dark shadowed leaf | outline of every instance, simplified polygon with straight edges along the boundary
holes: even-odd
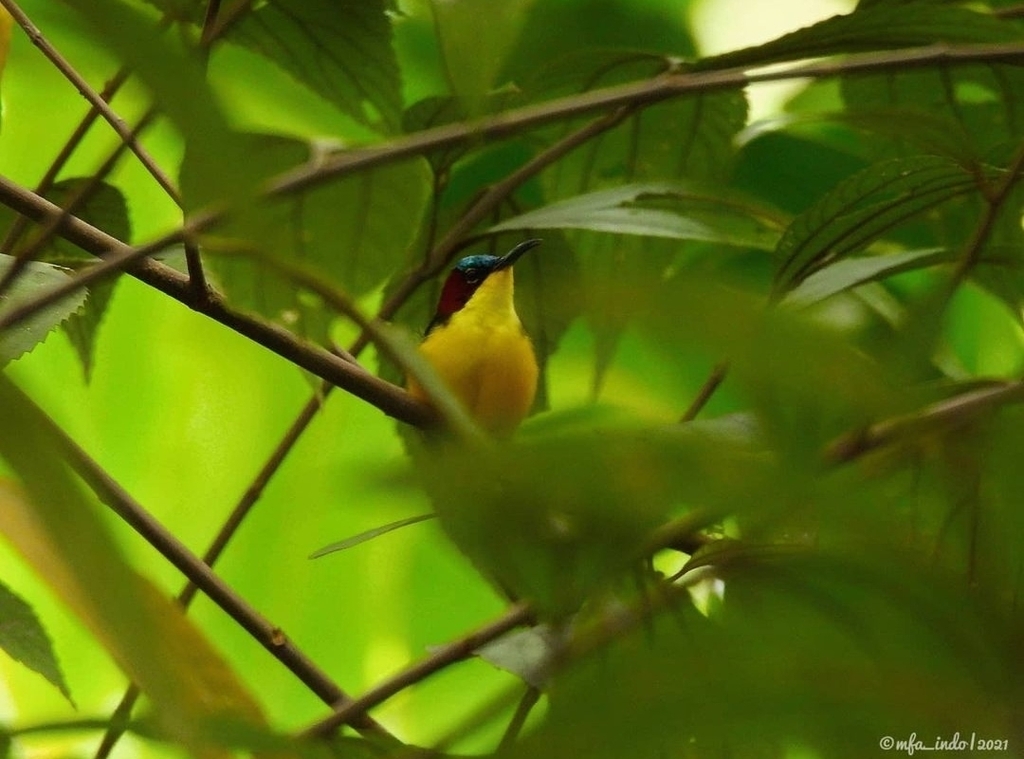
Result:
[[[793,287],[816,270],[858,251],[879,237],[918,215],[952,199],[978,191],[977,178],[954,161],[937,156],[919,156],[878,163],[843,181],[792,222],[780,240],[776,253],[782,264],[777,277],[780,292]]]
[[[293,198],[259,201],[217,228],[206,239],[207,250],[254,251],[262,255],[314,267],[353,296],[361,295],[380,285],[406,257],[428,199],[430,172],[422,160],[414,160],[388,165],[320,187]],[[315,341],[325,342],[330,318],[319,301],[307,295],[254,258],[212,256],[210,270],[237,304],[255,311]],[[247,134],[236,136],[251,170],[266,178],[308,159],[313,146],[286,138]],[[185,194],[201,205],[208,191],[202,183],[203,174],[193,156],[187,152],[182,170],[182,183]]]
[[[271,0],[256,6],[229,32],[229,38],[262,55],[291,74],[295,79],[321,95],[353,118],[387,132],[397,131],[401,118],[401,84],[397,61],[392,46],[391,22],[387,14],[389,4],[383,0]]]
[[[62,327],[77,352],[87,383],[91,375],[97,335],[118,280],[108,279],[91,286],[83,308],[71,315]],[[106,183],[102,183],[90,193],[88,201],[76,208],[74,215],[128,244],[131,240],[131,227],[125,198],[118,189]],[[96,258],[61,238],[57,238],[42,256],[44,260],[74,269],[96,262]],[[53,202],[62,206],[82,188],[86,180],[76,178],[58,182],[46,196]]]
[[[10,657],[43,676],[63,694],[73,704],[70,692],[58,662],[49,636],[30,605],[0,581],[0,648]]]

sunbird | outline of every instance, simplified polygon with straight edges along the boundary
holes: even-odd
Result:
[[[472,255],[461,259],[449,274],[443,286],[435,314],[429,325],[419,350],[479,425],[488,432],[500,438],[511,435],[528,413],[533,403],[537,387],[538,367],[533,346],[515,310],[513,266],[524,253],[540,244],[540,239],[531,239],[518,244],[504,256]],[[410,377],[407,383],[408,392],[421,400],[428,401],[423,389]]]

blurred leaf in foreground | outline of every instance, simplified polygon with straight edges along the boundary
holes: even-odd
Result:
[[[91,503],[86,499],[57,455],[60,444],[51,431],[51,422],[9,381],[0,374],[0,412],[5,424],[0,440],[0,455],[20,478],[24,489],[9,481],[0,481],[0,532],[78,616],[151,701],[168,736],[209,757],[209,723],[215,719],[260,726],[264,723],[260,708],[225,662],[176,605],[127,565]]]

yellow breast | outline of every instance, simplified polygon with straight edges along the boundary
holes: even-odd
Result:
[[[482,428],[497,436],[507,436],[513,432],[532,407],[536,390],[538,369],[532,345],[514,309],[512,268],[493,272],[480,286],[466,305],[452,316],[446,324],[435,327],[420,346],[420,350]],[[408,392],[422,400],[427,400],[418,384],[410,378]]]

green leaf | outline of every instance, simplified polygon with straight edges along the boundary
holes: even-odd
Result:
[[[1024,75],[1017,66],[989,63],[948,68],[926,69],[848,76],[841,79],[841,90],[847,113],[844,118],[852,124],[890,138],[865,143],[876,156],[906,153],[908,147],[948,155],[968,165],[976,164],[1006,143],[1015,144],[1024,126],[1024,117],[1017,106],[1024,94]]]
[[[44,340],[52,330],[81,308],[88,295],[84,288],[43,309],[16,325],[0,333],[0,366],[28,352]],[[14,307],[31,301],[42,294],[64,284],[72,278],[66,269],[43,262],[29,261],[10,289],[0,299],[0,315],[10,312]],[[14,259],[10,256],[0,256],[0,276],[10,268]]]
[[[55,654],[50,638],[30,605],[0,581],[0,647],[13,659],[22,663],[27,667],[40,674],[59,690],[66,699],[74,705],[71,695]]]
[[[543,174],[544,196],[552,202],[603,189],[645,182],[682,180],[712,187],[729,179],[736,155],[734,138],[746,123],[747,107],[743,92],[724,92],[677,99],[647,108],[572,152]],[[593,388],[596,395],[617,347],[621,334],[638,304],[611,299],[604,283],[628,281],[639,288],[656,286],[683,248],[676,239],[612,239],[583,230],[566,234],[569,243],[577,253],[583,275],[585,314],[595,334],[595,367]],[[652,77],[673,67],[670,60],[653,54],[619,50],[587,51],[566,54],[564,64],[538,71],[533,81],[522,85],[527,98],[565,94]],[[546,141],[554,141],[580,128],[585,120],[574,121],[542,133]]]
[[[774,249],[784,222],[773,212],[755,206],[735,193],[678,182],[644,182],[585,194],[545,206],[501,222],[491,228],[490,232],[560,228],[579,229],[610,233],[699,241],[767,250]]]
[[[792,222],[780,240],[776,253],[783,263],[776,278],[781,291],[793,287],[813,272],[861,249],[877,238],[917,215],[954,198],[978,191],[977,178],[952,160],[935,156],[919,156],[882,162],[874,165],[845,180]]]
[[[430,187],[429,170],[421,159],[413,159],[344,178],[295,197],[258,201],[212,231],[205,241],[207,251],[256,251],[265,256],[312,266],[353,296],[360,296],[379,286],[404,261],[428,201]],[[305,294],[254,258],[212,256],[209,269],[237,305],[256,311],[315,341],[325,343],[330,316],[318,300]],[[251,171],[266,178],[308,159],[313,148],[309,144],[286,138],[247,134],[236,137]],[[210,190],[202,184],[203,174],[196,158],[187,152],[182,169],[182,184],[185,195],[201,206]]]
[[[707,619],[681,599],[668,614],[614,637],[615,620],[580,631],[578,651],[594,650],[596,641],[611,640],[554,679],[545,723],[500,757],[550,759],[577,754],[595,759],[677,757],[708,759],[786,756],[797,747],[815,756],[851,759],[872,754],[886,735],[906,740],[913,731],[927,744],[936,736],[951,738],[968,721],[986,734],[1011,736],[1019,703],[1014,696],[1021,665],[1004,639],[1010,626],[993,621],[983,604],[911,562],[892,559],[876,566],[856,558],[824,552],[757,552],[756,547],[720,563],[726,591],[720,610]]]
[[[153,705],[163,730],[195,752],[212,741],[205,731],[218,719],[263,726],[260,708],[231,669],[176,604],[128,566],[92,502],[86,498],[57,454],[64,446],[50,420],[4,376],[0,374],[0,415],[5,420],[0,442],[0,456],[20,479],[24,489],[9,481],[0,481],[0,532],[60,598],[77,615],[134,682],[138,683]]]
[[[452,91],[459,96],[469,115],[478,115],[484,103],[483,99],[498,83],[496,79],[508,53],[515,45],[520,32],[536,0],[509,0],[496,4],[487,0],[432,0],[431,5],[434,16],[436,33],[439,38],[446,71]]]
[[[118,280],[111,278],[91,285],[84,307],[72,314],[61,326],[77,352],[87,383],[91,376],[97,335]],[[88,200],[75,209],[75,215],[90,224],[127,243],[131,241],[131,228],[126,200],[118,189],[106,183],[100,183],[90,193]],[[56,238],[42,256],[43,260],[74,269],[96,263],[96,258],[61,238]],[[75,196],[88,180],[83,178],[75,178],[58,182],[45,197],[62,207]]]
[[[436,516],[431,513],[402,519],[365,531],[341,541],[335,542],[313,552],[308,558],[312,559],[319,558],[329,554],[349,549],[401,528],[434,518]]]
[[[900,273],[951,261],[952,255],[944,249],[926,249],[885,255],[853,258],[838,261],[810,275],[797,286],[788,292],[783,303],[801,307],[811,305],[848,290],[870,282],[879,281]]]
[[[943,42],[985,43],[1018,40],[1022,36],[1020,30],[989,15],[960,7],[924,2],[908,2],[895,5],[889,4],[860,7],[853,13],[835,16],[785,35],[765,44],[702,59],[695,65],[698,70],[760,65],[832,55],[927,45]]]
[[[146,86],[160,111],[169,118],[182,133],[189,151],[195,156],[201,156],[210,198],[219,201],[242,198],[255,187],[245,164],[234,149],[229,128],[219,103],[208,84],[197,52],[176,47],[168,36],[162,35],[153,20],[120,0],[96,3],[91,0],[67,0],[68,4],[79,11],[103,48],[120,58]]]
[[[230,31],[228,38],[264,56],[356,120],[387,132],[396,132],[400,121],[402,107],[400,73],[392,44],[391,22],[387,13],[389,5],[385,0],[270,0],[256,6]]]

